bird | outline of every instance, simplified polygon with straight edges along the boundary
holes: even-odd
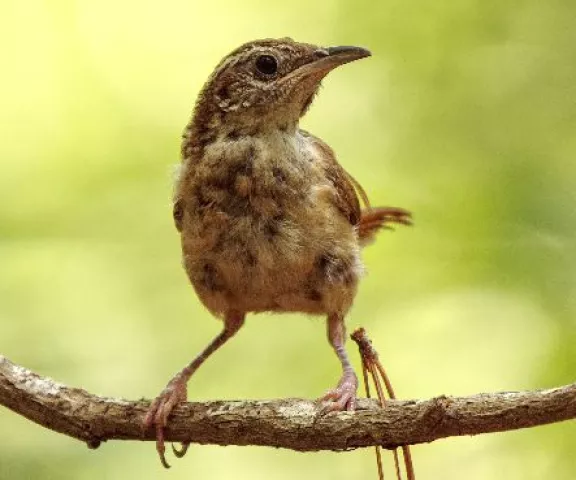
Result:
[[[247,314],[265,312],[297,312],[326,317],[328,339],[341,365],[342,373],[337,386],[319,399],[323,412],[355,410],[358,380],[345,349],[346,332],[345,318],[352,305],[364,269],[360,250],[373,241],[378,231],[393,224],[411,225],[411,212],[397,207],[372,207],[363,188],[341,165],[327,143],[299,127],[300,120],[309,109],[325,76],[338,66],[371,56],[370,50],[355,46],[324,47],[281,38],[256,40],[241,45],[221,60],[199,93],[191,118],[182,136],[181,159],[174,188],[173,219],[181,240],[183,266],[200,302],[223,323],[222,330],[190,363],[174,376],[150,406],[144,419],[143,428],[155,430],[157,451],[163,466],[170,468],[165,456],[164,430],[174,406],[187,400],[187,383],[196,370],[217,350],[240,330]],[[176,457],[184,456],[189,444],[184,443],[181,450],[172,447]]]

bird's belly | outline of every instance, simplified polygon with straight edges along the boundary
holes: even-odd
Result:
[[[278,191],[276,196],[258,199],[227,199],[228,204],[215,205],[202,211],[198,211],[192,228],[183,233],[183,248],[185,268],[200,299],[213,313],[222,314],[231,309],[246,312],[271,311],[296,311],[312,313],[325,313],[331,310],[347,311],[352,301],[361,267],[356,236],[350,224],[316,203],[303,200],[290,204]]]

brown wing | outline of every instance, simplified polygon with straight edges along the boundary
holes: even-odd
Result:
[[[337,162],[334,152],[328,145],[318,138],[305,131],[301,130],[302,134],[313,142],[315,146],[321,150],[322,155],[319,156],[319,160],[322,164],[326,177],[334,186],[337,192],[336,204],[341,211],[357,229],[361,245],[364,246],[370,243],[381,229],[391,229],[390,224],[412,225],[411,212],[400,208],[392,207],[371,207],[368,197],[361,185]],[[362,210],[360,200],[366,208]]]
[[[322,164],[326,177],[333,185],[337,192],[336,205],[352,225],[356,226],[360,222],[361,214],[361,208],[359,194],[364,202],[367,203],[367,198],[362,188],[344,169],[338,162],[332,149],[322,140],[303,130],[299,132],[307,138],[322,152],[318,157],[318,161]]]

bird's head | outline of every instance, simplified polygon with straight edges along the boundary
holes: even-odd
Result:
[[[286,38],[258,40],[244,44],[225,57],[218,65],[201,92],[195,110],[195,122],[202,122],[206,125],[232,128],[244,130],[268,128],[288,128],[295,127],[299,119],[308,109],[320,85],[321,80],[333,69],[343,64],[369,56],[370,52],[364,48],[350,46],[324,47],[298,42]]]

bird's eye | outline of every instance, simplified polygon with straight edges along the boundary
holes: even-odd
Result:
[[[272,75],[276,73],[278,68],[278,64],[276,59],[270,55],[260,55],[256,60],[256,67],[258,71],[266,75]]]

